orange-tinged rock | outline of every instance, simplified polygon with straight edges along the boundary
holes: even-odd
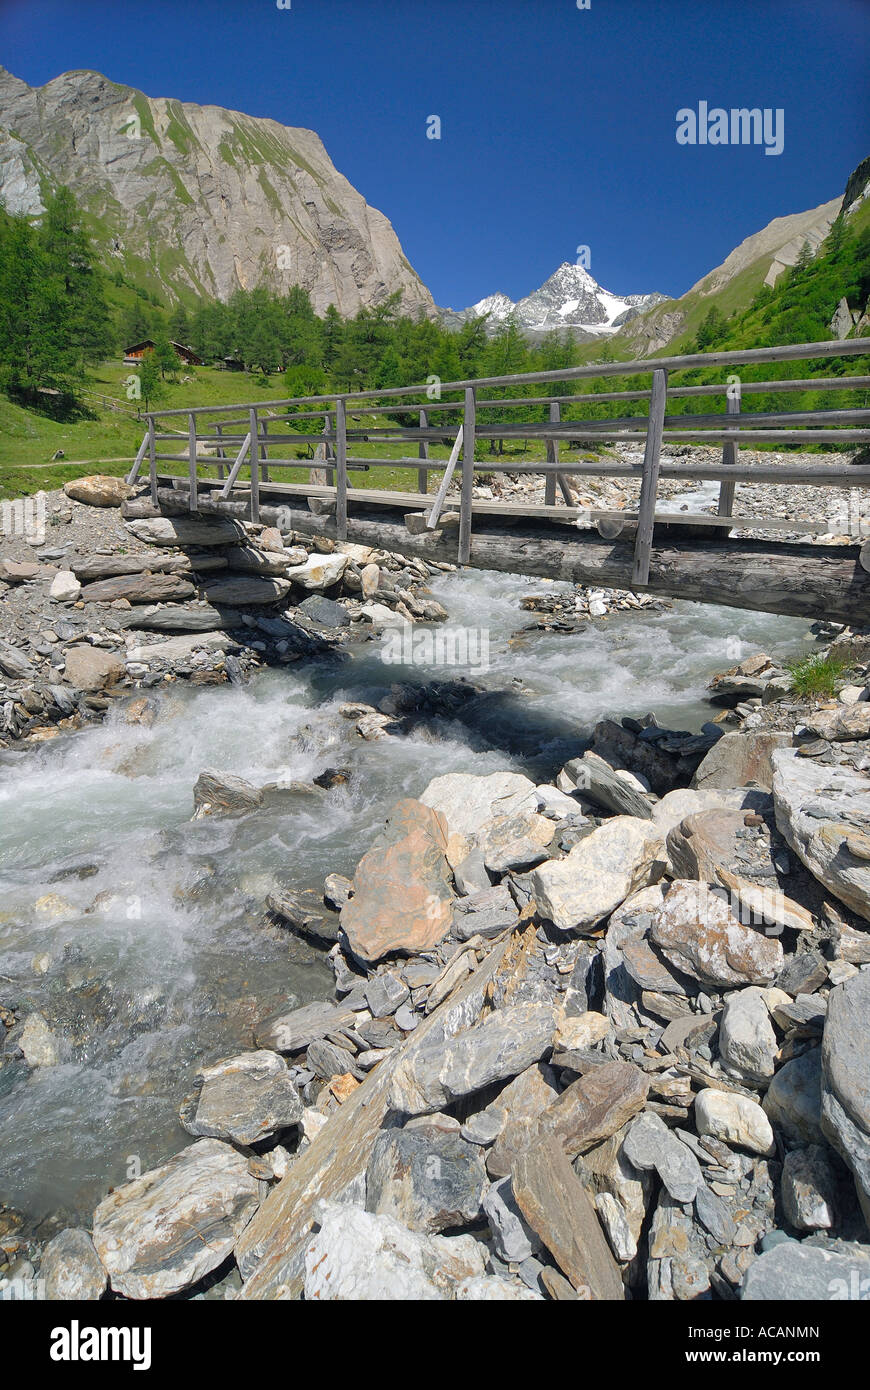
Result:
[[[417,801],[408,798],[397,803],[387,821],[385,830],[359,864],[353,881],[354,895],[341,910],[341,924],[354,955],[370,964],[393,952],[416,954],[432,949],[448,934],[452,919],[453,893],[450,868],[447,858],[447,824],[443,815]]]

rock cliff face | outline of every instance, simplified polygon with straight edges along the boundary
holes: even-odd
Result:
[[[316,133],[218,108],[153,98],[90,71],[69,72],[35,89],[0,67],[0,200],[11,212],[40,213],[46,188],[61,183],[71,186],[95,234],[118,261],[151,285],[160,285],[171,296],[186,290],[226,299],[236,289],[265,284],[282,291],[300,283],[309,291],[315,311],[322,314],[331,302],[344,316],[377,304],[399,289],[405,312],[434,312],[432,297],[406,260],[389,220],[367,202],[335,168]]]

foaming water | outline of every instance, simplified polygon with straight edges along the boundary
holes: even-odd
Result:
[[[474,570],[440,577],[431,591],[449,609],[451,625],[486,630],[488,670],[389,664],[384,640],[375,637],[340,663],[265,671],[245,687],[172,688],[156,696],[154,724],[129,724],[119,709],[102,725],[34,748],[0,755],[0,1001],[43,1014],[58,1039],[59,1062],[31,1071],[16,1062],[0,1068],[0,1198],[38,1221],[49,1214],[85,1221],[108,1188],[171,1154],[189,1140],[176,1121],[179,1102],[191,1088],[196,1065],[252,1045],[254,1023],[275,1008],[331,994],[332,976],[321,953],[265,922],[263,900],[275,885],[320,889],[327,872],[351,873],[397,798],[419,795],[433,776],[450,771],[484,773],[508,767],[546,777],[579,748],[597,718],[655,710],[660,721],[695,730],[712,712],[702,693],[711,673],[756,649],[789,656],[805,647],[806,622],[680,603],[662,612],[613,616],[575,635],[516,632],[532,619],[518,607],[522,597],[545,588],[541,581]],[[402,737],[363,742],[338,711],[343,700],[380,701],[395,683],[465,678],[485,687],[485,694],[458,703],[449,717],[420,716]],[[249,817],[192,821],[194,782],[205,767],[233,773],[253,782],[307,782],[331,766],[350,769],[348,781],[323,794],[303,794]]]

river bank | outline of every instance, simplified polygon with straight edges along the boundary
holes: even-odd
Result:
[[[305,1256],[359,1298],[363,1271],[347,1258],[348,1240],[389,1297],[389,1250],[403,1249],[420,1273],[420,1296],[551,1297],[588,1287],[596,1297],[733,1296],[771,1231],[812,1233],[807,1252],[830,1240],[866,1240],[849,1199],[849,1143],[812,1134],[836,1180],[828,1226],[796,1227],[783,1217],[785,1152],[806,1150],[774,1115],[775,1156],[697,1122],[703,1090],[759,1101],[774,1075],[746,1076],[744,1043],[722,1045],[747,1010],[775,1070],[818,1049],[824,1005],[859,979],[865,917],[843,902],[839,848],[822,864],[796,814],[790,843],[784,809],[763,787],[777,740],[793,766],[859,782],[830,817],[859,850],[868,748],[858,729],[808,728],[821,712],[781,697],[782,661],[813,647],[804,622],[677,605],[638,617],[607,596],[606,617],[593,618],[587,594],[579,626],[569,587],[439,570],[413,582],[398,559],[348,556],[342,574],[379,565],[373,596],[339,596],[338,607],[377,603],[409,621],[408,596],[448,626],[488,633],[486,666],[471,673],[391,660],[382,630],[369,621],[363,641],[293,619],[315,651],[277,650],[285,629],[207,656],[123,662],[125,671],[43,736],[26,726],[4,756],[6,896],[2,972],[14,971],[26,1008],[6,1014],[6,1125],[19,1209],[41,1210],[43,1225],[31,1234],[9,1214],[7,1278],[50,1278],[85,1267],[128,1297],[240,1292],[246,1297],[329,1294]],[[714,864],[810,913],[771,937],[752,917],[745,929],[782,959],[723,980],[659,933],[660,917],[698,892]],[[560,1101],[559,1115],[607,1111],[610,1133],[585,1132],[570,1181],[540,1133],[502,1174],[491,1154],[506,1126]],[[157,1191],[196,1190],[206,1202],[207,1269],[180,1233],[191,1217],[181,1198],[160,1256],[140,1245],[155,1181]],[[672,1155],[652,1117],[702,1165],[705,1188],[677,1204],[660,1168],[629,1160],[642,1142]],[[552,592],[572,606],[571,631],[529,631],[522,601]],[[96,1238],[102,1277],[81,1238],[44,1249],[69,1213]],[[568,1268],[559,1238],[576,1219],[594,1266]],[[368,903],[368,928],[392,933],[386,954],[373,956],[352,916]],[[737,1205],[714,1239],[698,1213],[711,1208],[708,1194]],[[198,669],[228,680],[227,656],[239,661],[234,690],[191,688]],[[741,656],[743,667],[710,706],[702,685]],[[605,902],[579,903],[612,864],[623,877]],[[543,1159],[547,1188],[566,1198],[559,1221],[539,1211]],[[746,893],[711,878],[739,928]],[[118,628],[116,652],[166,641]],[[64,1128],[59,1101],[75,1093],[81,1133]],[[850,682],[860,691],[867,653],[856,641]],[[351,1203],[314,1215],[313,1192]],[[376,878],[394,850],[402,871],[390,884]],[[244,1060],[197,1081],[197,1070],[233,1056]],[[688,1264],[662,1252],[669,1240],[692,1251]],[[597,1172],[606,1160],[643,1191]],[[449,1063],[449,1094],[430,1089]],[[744,769],[723,730],[748,749]],[[683,832],[690,811],[715,817]],[[460,1058],[449,1058],[452,1038],[469,1039]],[[124,1162],[154,1175],[143,1187]],[[793,742],[823,745],[800,759]],[[519,1245],[498,1232],[522,1224]],[[26,579],[38,593],[57,576]],[[576,1181],[595,1207],[590,1224]]]

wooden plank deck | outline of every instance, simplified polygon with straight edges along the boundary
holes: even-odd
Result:
[[[472,505],[473,515],[498,517],[507,520],[548,520],[576,527],[578,519],[586,517],[593,523],[603,523],[635,525],[638,512],[559,505],[498,502],[474,498]],[[656,511],[654,519],[657,526],[674,525],[710,528],[721,532],[726,529],[783,531],[795,534],[831,534],[831,522],[778,517],[724,516],[701,513]],[[347,502],[414,512],[428,513],[434,500],[432,494],[408,493],[375,489],[355,489],[348,487]],[[291,484],[270,482],[260,484],[260,498],[275,496],[301,500],[313,497],[325,500],[335,498],[335,489],[321,484]],[[199,490],[219,490],[221,484],[212,480],[199,480]],[[249,495],[249,482],[235,483],[234,493]],[[172,486],[178,481],[174,475],[160,475],[161,486]]]

